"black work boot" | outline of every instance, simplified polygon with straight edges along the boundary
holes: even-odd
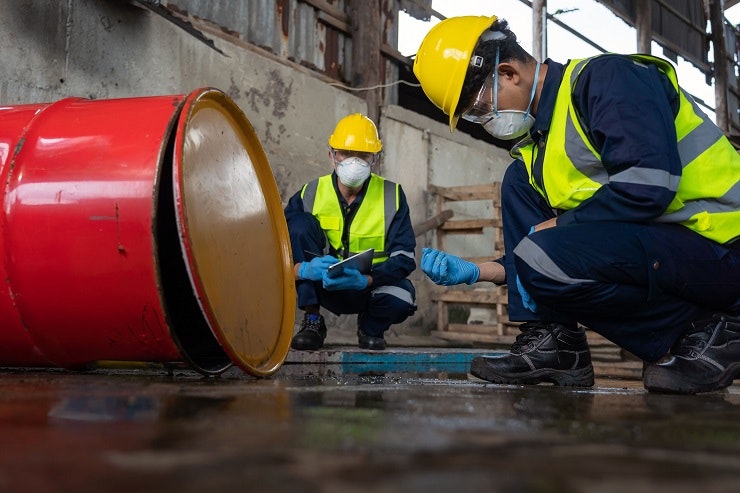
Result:
[[[386,347],[386,341],[382,336],[378,337],[369,335],[359,328],[357,332],[358,338],[358,344],[360,348],[372,350],[384,350]]]
[[[674,344],[668,360],[655,364],[646,365],[643,374],[644,385],[647,390],[654,392],[692,394],[723,389],[731,385],[734,379],[740,375],[740,318],[722,314],[715,314],[711,319],[693,322],[690,329]]]
[[[299,332],[293,338],[291,344],[292,348],[298,350],[316,350],[321,348],[327,333],[327,330],[323,316],[305,313]]]
[[[491,382],[505,384],[537,384],[543,382],[551,382],[559,386],[589,387],[594,385],[594,376],[590,353],[585,333],[581,328],[569,328],[559,323],[529,322],[520,326],[522,333],[518,335],[508,354],[501,356],[478,356],[472,359],[470,373],[475,376]]]

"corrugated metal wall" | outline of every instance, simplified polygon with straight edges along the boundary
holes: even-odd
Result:
[[[184,16],[208,22],[225,32],[266,50],[280,58],[294,62],[349,87],[353,76],[352,53],[352,21],[347,14],[349,0],[222,0],[215,2],[211,0],[162,0],[160,4]],[[383,55],[380,70],[381,84],[394,84],[398,79],[398,64],[408,62],[399,58],[397,53],[399,0],[367,0],[378,1],[381,17],[380,34],[383,50],[396,53]],[[399,97],[395,85],[380,89],[380,104],[396,104]],[[362,97],[361,92],[354,93]]]
[[[232,0],[215,2],[211,0],[168,0],[166,6],[183,14],[211,22],[226,31],[246,41],[267,50],[280,57],[294,61],[328,76],[343,81],[348,80],[347,55],[351,39],[340,29],[330,23],[341,25],[346,23],[346,15],[342,19],[345,0],[324,0],[308,3],[301,0]]]

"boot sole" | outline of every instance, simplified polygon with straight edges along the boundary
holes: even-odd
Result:
[[[545,382],[553,383],[558,386],[571,387],[592,387],[594,384],[594,373],[591,364],[587,368],[568,370],[541,369],[528,372],[512,373],[507,373],[497,372],[489,368],[484,361],[480,361],[474,360],[471,364],[470,374],[476,377],[493,383],[504,384],[534,385]]]
[[[697,382],[685,380],[681,380],[681,376],[669,370],[665,370],[658,366],[649,366],[644,370],[643,381],[644,386],[649,392],[676,394],[694,394],[715,391],[724,389],[730,386],[736,378],[740,377],[740,363],[732,363],[715,379],[708,382]]]

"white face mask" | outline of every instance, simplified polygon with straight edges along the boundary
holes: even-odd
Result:
[[[535,118],[530,114],[528,109],[526,112],[518,110],[503,110],[491,114],[491,118],[486,122],[482,124],[483,128],[490,134],[495,137],[504,140],[514,139],[522,136],[528,132],[533,126],[535,122]]]
[[[338,176],[341,183],[348,187],[353,188],[361,186],[371,173],[370,164],[358,157],[350,157],[338,163],[336,170]]]
[[[477,101],[473,105],[468,114],[461,115],[463,119],[476,123],[480,123],[488,133],[497,138],[504,140],[509,140],[518,138],[526,134],[534,125],[535,119],[530,113],[531,106],[533,102],[537,85],[541,63],[537,63],[529,102],[526,111],[516,110],[503,110],[499,111],[497,107],[498,91],[498,74],[499,54],[497,49],[495,64],[493,74],[493,83],[494,105],[493,110],[481,114],[481,112],[476,110]]]

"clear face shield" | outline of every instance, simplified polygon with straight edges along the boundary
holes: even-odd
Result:
[[[506,140],[518,138],[527,133],[534,126],[535,120],[530,111],[534,98],[539,75],[540,63],[537,63],[529,101],[526,111],[516,110],[498,110],[498,78],[499,52],[497,48],[494,67],[490,76],[486,78],[485,82],[469,107],[462,112],[461,119],[482,125],[487,132],[497,138]]]

